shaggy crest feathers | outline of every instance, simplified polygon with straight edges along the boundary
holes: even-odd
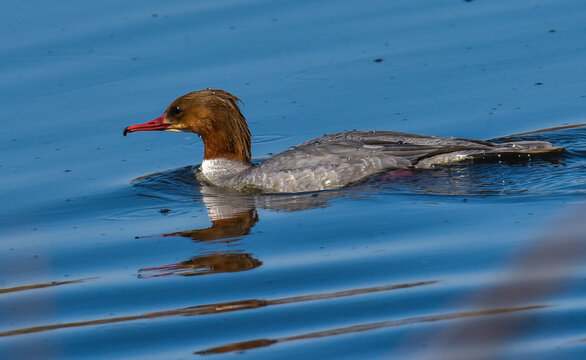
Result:
[[[205,151],[204,158],[209,159],[213,159],[221,155],[235,156],[231,160],[242,161],[251,164],[251,134],[247,125],[246,120],[240,109],[238,103],[244,104],[239,98],[224,90],[207,88],[209,89],[189,93],[177,99],[182,101],[187,100],[201,103],[202,107],[208,110],[212,121],[209,125],[212,128],[201,132],[200,136],[205,139],[204,143],[207,143]],[[215,119],[216,114],[223,117],[222,119]]]

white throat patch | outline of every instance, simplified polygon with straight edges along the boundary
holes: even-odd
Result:
[[[201,170],[203,174],[212,184],[221,185],[231,178],[248,169],[251,165],[236,161],[219,158],[220,159],[203,160],[201,166]]]

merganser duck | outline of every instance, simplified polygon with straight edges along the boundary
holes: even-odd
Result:
[[[418,168],[431,168],[435,166],[488,157],[506,155],[524,156],[559,151],[564,149],[543,141],[520,141],[497,143],[486,141],[447,137],[418,135],[391,131],[349,131],[325,135],[308,141],[271,157],[258,164],[253,164],[251,160],[251,135],[245,119],[238,105],[241,100],[227,91],[216,89],[206,89],[185,94],[172,102],[161,116],[149,122],[125,127],[123,134],[139,131],[159,130],[173,132],[193,132],[200,136],[204,144],[204,156],[202,164],[195,172],[197,179],[207,184],[246,192],[287,193],[307,192],[341,188],[361,181],[372,175],[391,170]]]

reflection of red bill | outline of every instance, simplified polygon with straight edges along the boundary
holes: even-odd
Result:
[[[173,275],[177,275],[176,271],[182,269],[182,263],[176,263],[172,264],[160,266],[144,268],[138,271],[142,274],[138,275],[142,278],[150,278],[163,277]],[[141,273],[143,272],[161,272],[159,273],[152,274],[146,275]]]
[[[180,269],[181,267],[181,263],[175,263],[177,264],[172,264],[160,266],[145,268],[144,268],[139,271],[165,271],[170,270],[168,271]]]

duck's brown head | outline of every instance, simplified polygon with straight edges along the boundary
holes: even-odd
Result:
[[[190,132],[197,133],[202,139],[204,143],[204,159],[209,160],[222,158],[247,163],[251,163],[251,136],[245,119],[238,106],[239,98],[223,90],[215,89],[208,89],[189,93],[178,98],[172,102],[161,116],[147,123],[128,126],[124,130],[123,134],[139,131],[149,131],[158,130],[174,132]]]

